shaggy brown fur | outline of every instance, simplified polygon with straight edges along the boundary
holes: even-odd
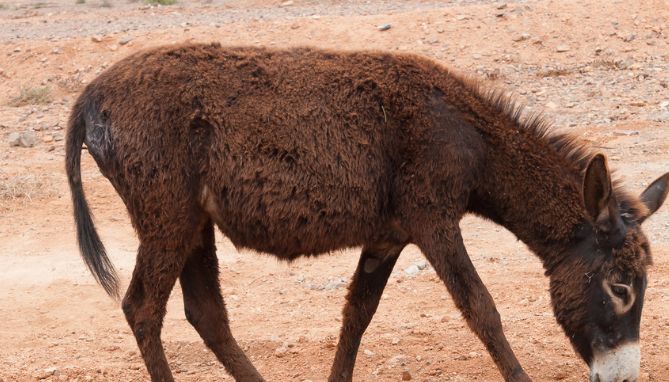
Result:
[[[214,223],[238,247],[250,248],[288,259],[362,245],[362,255],[348,294],[340,340],[329,380],[350,382],[359,342],[376,309],[385,285],[402,248],[408,243],[417,243],[442,279],[472,330],[479,336],[507,381],[529,381],[507,342],[495,305],[470,261],[460,235],[459,221],[466,212],[476,213],[507,227],[541,257],[549,274],[556,316],[587,363],[592,340],[584,328],[598,323],[600,313],[586,310],[594,292],[582,275],[610,268],[645,279],[645,263],[616,261],[613,252],[624,235],[627,254],[642,251],[638,223],[660,206],[666,193],[666,175],[644,197],[654,210],[620,191],[612,192],[603,157],[594,157],[571,138],[551,135],[540,117],[521,122],[521,109],[502,95],[456,75],[432,61],[416,56],[365,52],[345,53],[305,49],[280,50],[225,48],[216,44],[172,46],[137,53],[117,63],[88,85],[73,109],[67,140],[67,165],[82,253],[94,275],[111,295],[118,293],[115,274],[95,230],[83,194],[79,169],[80,151],[83,142],[124,201],[140,240],[136,269],[122,305],[153,381],[173,380],[159,338],[167,299],[177,278],[181,281],[187,318],[230,373],[239,381],[263,380],[233,339],[219,286],[213,231]],[[638,335],[638,321],[631,320],[632,336]]]

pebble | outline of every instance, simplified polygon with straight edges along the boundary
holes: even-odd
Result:
[[[347,280],[343,278],[335,278],[330,280],[321,288],[324,290],[334,290],[338,289],[347,285]]]
[[[49,143],[54,141],[52,140],[54,140],[52,135],[45,135],[42,139],[42,141],[45,143]]]
[[[280,4],[281,8],[282,7],[292,6],[294,3],[294,1],[290,0],[286,1],[285,1]]]
[[[91,39],[93,42],[99,43],[103,41],[103,40],[102,36],[96,35],[94,36],[92,36]]]
[[[635,34],[629,34],[623,38],[623,41],[628,42],[630,42],[637,38]]]
[[[408,361],[408,357],[402,354],[398,354],[394,356],[387,362],[389,367],[403,366],[406,365],[407,361]]]
[[[382,24],[377,26],[377,30],[382,31],[386,31],[392,28],[391,24]]]
[[[27,148],[35,146],[36,141],[36,135],[32,132],[29,131],[20,133],[16,132],[10,133],[9,138],[9,143],[10,147],[23,147]]]
[[[558,107],[559,106],[555,103],[551,101],[545,104],[546,108],[553,110],[557,109]]]
[[[630,68],[634,63],[635,62],[631,59],[626,59],[622,60],[619,60],[615,62],[615,65],[617,68],[622,70]]]
[[[412,379],[412,376],[410,372],[408,371],[403,371],[402,374],[402,381],[408,381]]]
[[[652,117],[652,120],[656,122],[660,122],[663,123],[669,121],[669,111],[664,111],[662,112],[657,114]]]
[[[129,37],[126,37],[119,39],[118,42],[119,45],[125,45],[132,41],[132,38]]]
[[[570,50],[570,47],[567,45],[559,45],[556,47],[556,51],[559,53],[561,53],[566,52]]]
[[[420,271],[420,270],[417,265],[414,264],[404,269],[405,274],[410,275],[408,276],[413,276],[417,275]]]
[[[54,375],[55,375],[58,370],[56,367],[48,367],[37,373],[36,377],[38,380],[42,380],[50,377]]]
[[[614,133],[614,135],[619,136],[634,136],[639,135],[639,131],[633,130],[615,130]]]
[[[285,356],[288,352],[288,347],[284,345],[282,345],[276,349],[274,353],[274,354],[277,358],[281,358]]]
[[[531,36],[529,33],[521,33],[521,34],[514,37],[513,36],[513,41],[516,42],[520,42],[528,40],[532,37]]]
[[[368,349],[365,349],[364,352],[365,355],[369,357],[372,357],[374,354],[375,353]]]

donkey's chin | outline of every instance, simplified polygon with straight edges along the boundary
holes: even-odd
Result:
[[[615,348],[602,351],[595,351],[593,360],[590,366],[590,382],[634,382],[638,379],[640,367],[640,347],[638,341],[621,345]]]

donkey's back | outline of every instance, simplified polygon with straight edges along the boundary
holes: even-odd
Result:
[[[416,57],[363,53],[346,54],[307,49],[280,51],[244,48],[224,49],[215,44],[164,48],[136,54],[116,64],[87,87],[78,106],[85,122],[86,142],[103,171],[125,200],[134,224],[140,232],[154,231],[150,226],[159,225],[161,236],[176,229],[185,220],[196,226],[207,214],[235,244],[290,259],[301,254],[314,254],[386,240],[386,236],[407,236],[399,223],[399,205],[416,196],[414,175],[426,173],[415,167],[445,163],[443,149],[458,150],[468,157],[466,133],[440,133],[444,148],[426,150],[425,142],[434,140],[438,105],[444,98],[434,83],[453,82],[430,62]],[[457,161],[458,165],[473,165],[472,160]],[[465,172],[451,171],[457,177]],[[155,223],[149,217],[162,219]]]

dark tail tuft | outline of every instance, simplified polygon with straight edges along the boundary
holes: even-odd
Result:
[[[109,259],[99,236],[96,231],[89,207],[85,199],[81,178],[80,163],[82,146],[86,135],[86,128],[83,116],[83,106],[80,98],[74,107],[68,123],[68,128],[66,142],[66,171],[72,196],[78,243],[83,260],[97,281],[113,299],[119,300],[119,283],[117,273]]]

